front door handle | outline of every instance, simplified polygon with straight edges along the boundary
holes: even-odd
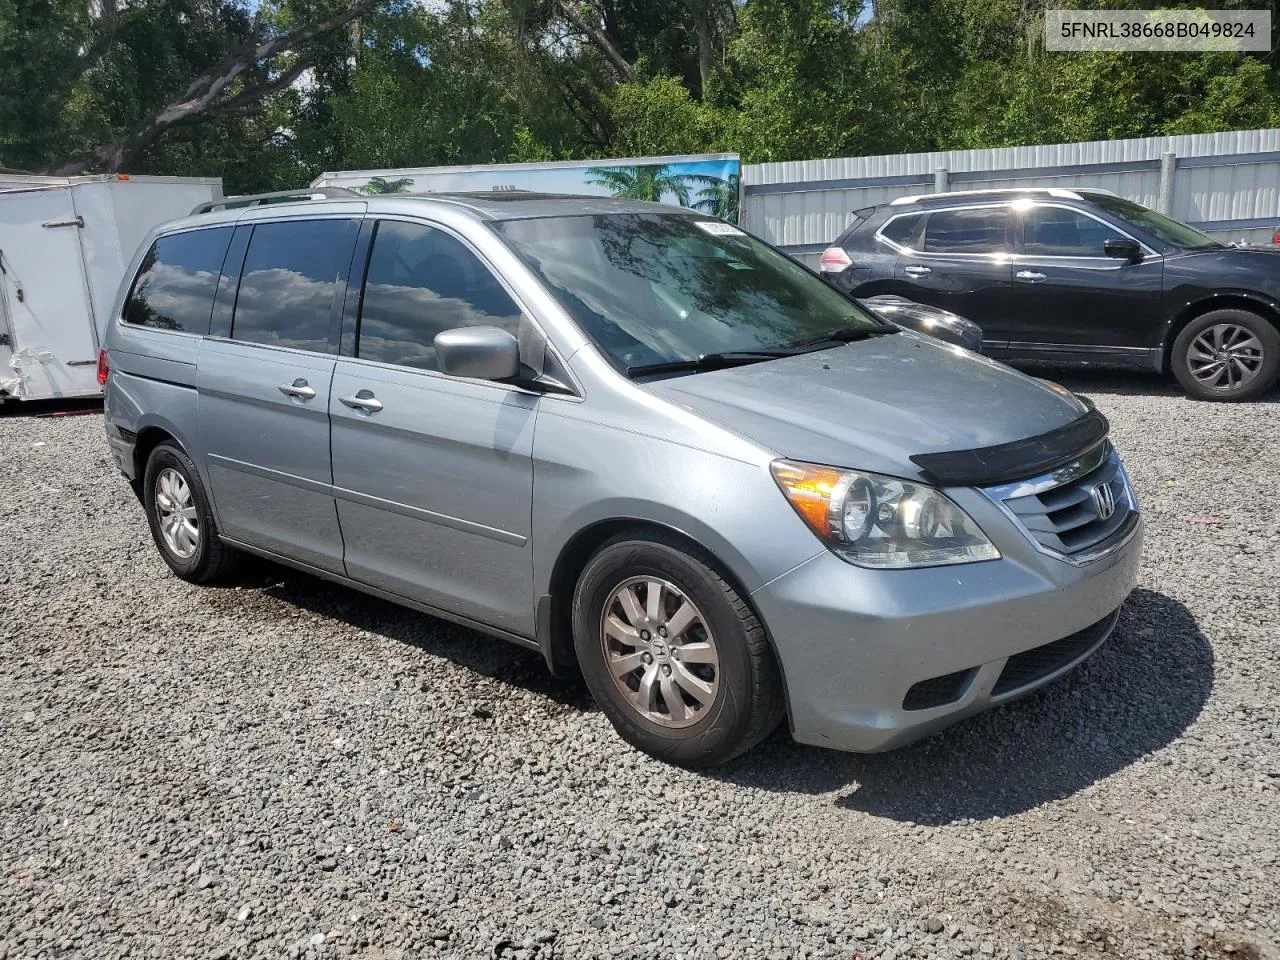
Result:
[[[1015,278],[1020,281],[1030,283],[1038,283],[1046,279],[1046,274],[1039,272],[1028,270],[1022,270],[1015,273]]]
[[[904,268],[904,272],[908,277],[918,278],[926,276],[932,272],[930,267],[921,265],[911,265]]]
[[[285,395],[298,400],[305,401],[313,399],[316,395],[316,391],[310,387],[307,380],[303,378],[297,378],[291,383],[286,383],[278,385],[278,389]]]
[[[354,394],[339,397],[341,403],[350,408],[367,413],[374,413],[383,410],[383,404],[376,398],[371,390],[363,389]]]

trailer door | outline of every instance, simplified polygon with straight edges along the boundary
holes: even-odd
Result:
[[[80,226],[69,187],[0,192],[0,251],[3,261],[0,319],[9,342],[0,345],[0,387],[8,386],[7,394],[30,398],[89,396],[101,393],[96,377],[96,334],[85,278],[79,235]]]

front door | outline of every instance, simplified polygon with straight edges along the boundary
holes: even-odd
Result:
[[[494,325],[518,335],[523,316],[515,301],[475,252],[451,232],[421,222],[387,219],[376,224],[352,349],[338,361],[330,401],[334,486],[345,545],[345,562],[349,577],[428,605],[526,637],[533,637],[532,543],[532,448],[538,396],[500,384],[453,378],[439,373],[433,343],[436,333],[466,325]]]
[[[1137,263],[1105,255],[1104,242],[1110,239],[1129,239],[1110,225],[1072,207],[1037,202],[1017,210],[1021,228],[1021,242],[1014,267],[1011,321],[1007,347],[1009,356],[1066,360],[1086,360],[1104,353],[1110,361],[1131,357],[1135,364],[1146,365],[1160,319],[1163,258],[1151,253]]]
[[[334,573],[343,573],[341,536],[332,490],[328,402],[337,352],[338,320],[358,225],[354,219],[312,219],[259,223],[253,226],[243,264],[229,337],[211,337],[200,346],[197,371],[199,432],[220,532],[236,540]]]
[[[904,249],[895,266],[895,292],[910,299],[951,311],[978,324],[984,332],[984,347],[1002,344],[1007,339],[1012,247],[1010,210],[1007,204],[973,206],[935,211],[928,214],[922,237],[917,242],[919,249]]]

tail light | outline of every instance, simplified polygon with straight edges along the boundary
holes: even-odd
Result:
[[[844,249],[838,246],[832,246],[825,249],[820,257],[819,268],[822,273],[840,273],[852,265],[852,261]]]
[[[1274,244],[1280,244],[1280,226],[1275,231],[1272,238],[1271,243]]]
[[[97,382],[101,385],[105,385],[108,379],[109,373],[109,364],[107,351],[104,349],[99,349],[97,357]]]

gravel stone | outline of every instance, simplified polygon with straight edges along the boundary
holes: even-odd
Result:
[[[624,746],[578,684],[550,678],[535,654],[282,568],[252,563],[233,585],[197,589],[170,576],[151,543],[140,507],[108,460],[100,415],[40,419],[27,408],[0,416],[0,958],[344,957],[391,960],[415,957],[634,958],[1071,957],[1280,959],[1280,434],[1280,396],[1251,404],[1197,404],[1155,377],[1044,373],[1093,398],[1109,419],[1146,514],[1148,539],[1140,580],[1111,639],[1085,667],[1040,692],[893,753],[859,757],[795,745],[783,730],[731,766],[705,774],[662,765]]]

